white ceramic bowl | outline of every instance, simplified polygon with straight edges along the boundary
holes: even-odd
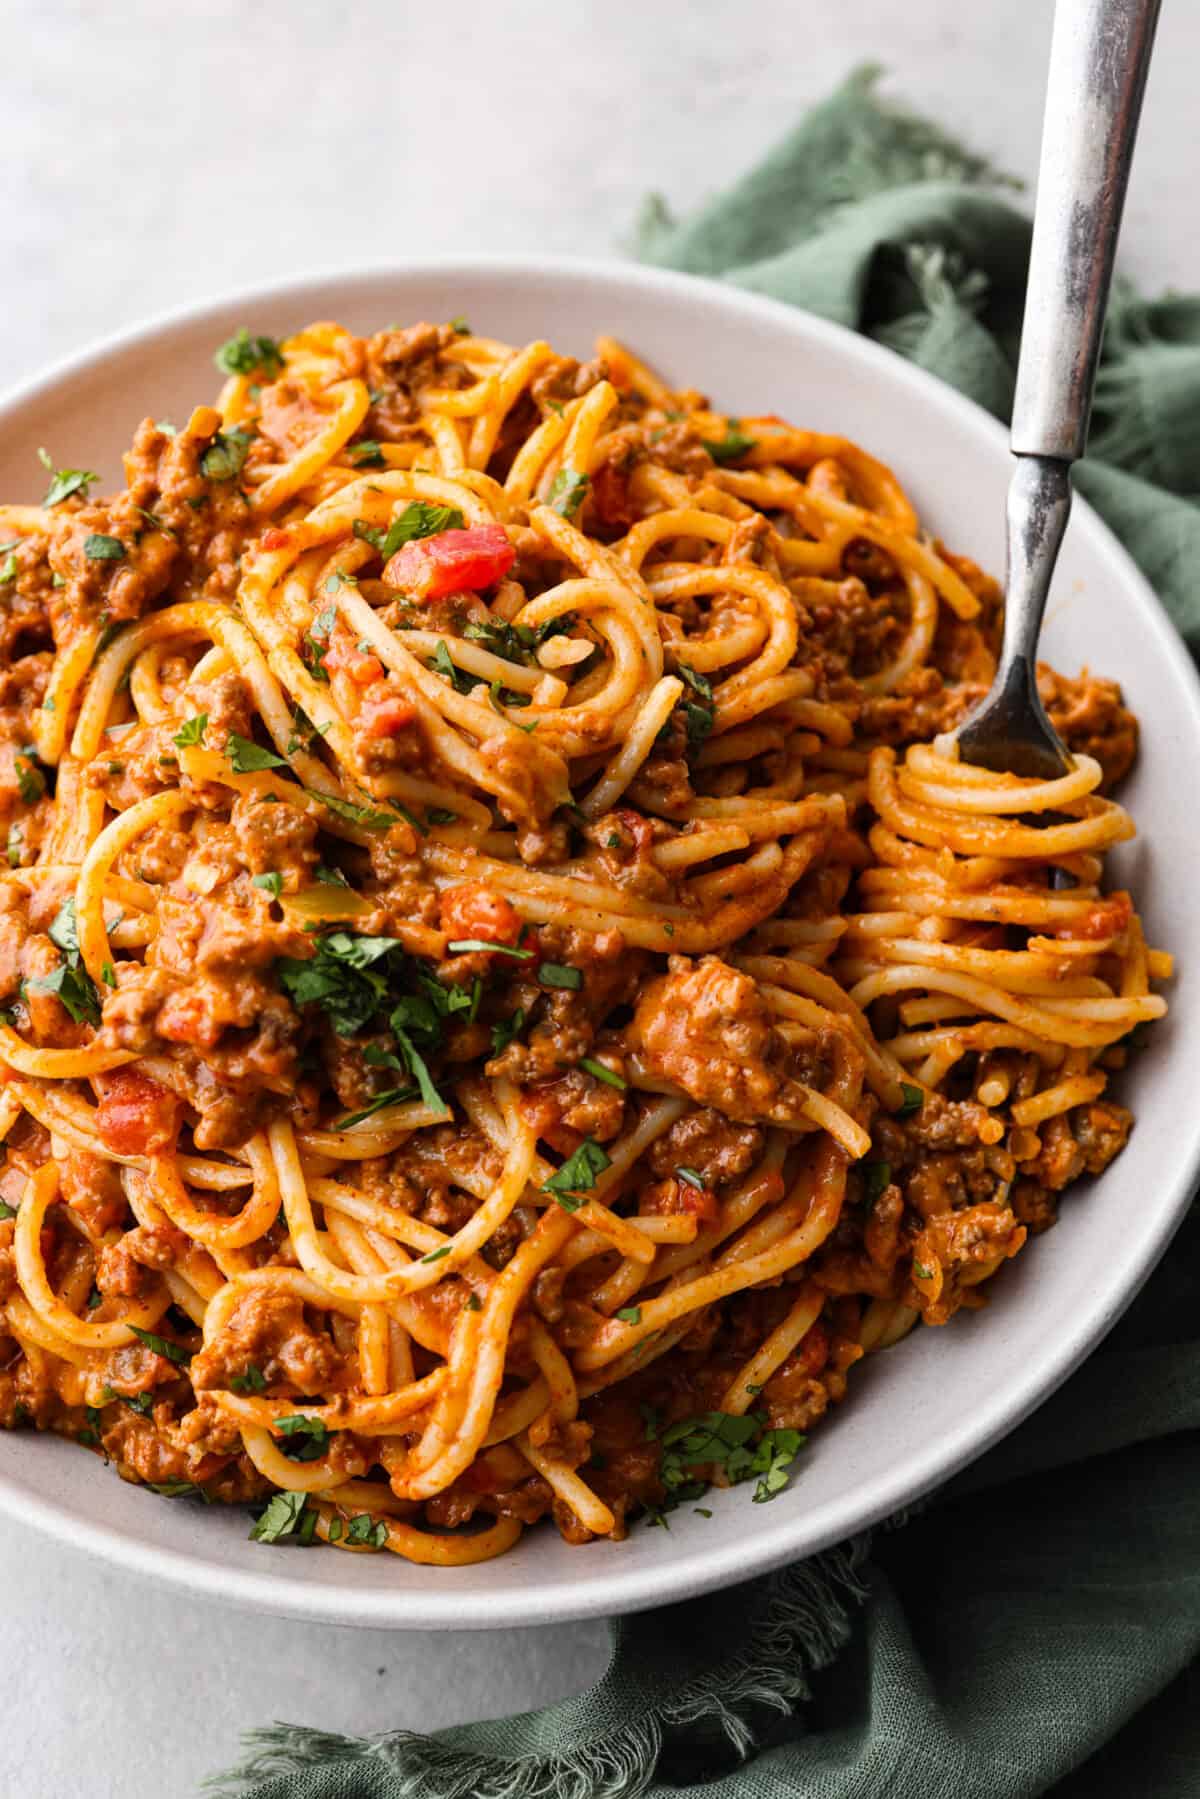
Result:
[[[710,1520],[682,1507],[666,1531],[635,1527],[626,1542],[569,1549],[550,1526],[527,1535],[514,1553],[482,1566],[440,1571],[391,1558],[312,1553],[248,1542],[246,1513],[168,1501],[126,1484],[74,1446],[26,1432],[0,1435],[0,1498],[17,1518],[182,1591],[345,1626],[498,1627],[641,1609],[728,1584],[822,1549],[928,1491],[1008,1432],[1076,1367],[1115,1321],[1164,1249],[1188,1201],[1200,1161],[1200,1114],[1193,1087],[1200,1056],[1200,851],[1194,771],[1200,767],[1200,688],[1190,662],[1146,583],[1094,513],[1077,502],[1048,615],[1045,654],[1072,674],[1083,664],[1119,677],[1144,726],[1140,762],[1123,793],[1142,835],[1113,859],[1117,879],[1132,885],[1154,941],[1179,954],[1169,1019],[1118,1085],[1139,1118],[1128,1148],[1102,1178],[1070,1191],[1059,1226],[1006,1269],[988,1309],[914,1336],[852,1377],[849,1401],[813,1435],[788,1490],[767,1507],[752,1506],[747,1488],[714,1495]],[[215,390],[212,350],[242,325],[277,334],[326,317],[367,333],[390,322],[465,314],[479,331],[518,343],[537,336],[584,357],[601,331],[621,336],[677,383],[701,387],[732,412],[774,411],[802,425],[850,436],[895,467],[926,522],[953,546],[1000,571],[1007,443],[995,420],[890,352],[782,304],[689,278],[623,266],[480,259],[307,279],[190,310],[107,342],[21,389],[0,407],[0,495],[33,500],[45,484],[35,447],[119,481],[119,456],[144,414],[177,419]]]

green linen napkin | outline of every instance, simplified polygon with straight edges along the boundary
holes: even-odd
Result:
[[[1200,1777],[1200,1514],[1200,1218],[1191,1217],[1145,1292],[1098,1353],[1030,1421],[907,1520],[756,1583],[612,1624],[613,1662],[591,1691],[537,1713],[422,1736],[405,1730],[360,1740],[287,1724],[253,1733],[241,1768],[212,1785],[244,1799],[719,1799],[1022,1799],[1041,1794],[1195,1799]],[[677,224],[658,200],[647,206],[638,248],[652,262],[721,278],[793,302],[872,335],[1005,417],[1010,402],[1030,227],[992,171],[929,124],[881,105],[865,70],[812,112],[764,162],[690,220]],[[1077,483],[1131,550],[1184,635],[1200,650],[1200,324],[1200,297],[1146,303],[1123,290],[1112,309],[1089,456]]]

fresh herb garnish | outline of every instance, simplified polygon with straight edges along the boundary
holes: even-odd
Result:
[[[488,690],[490,703],[495,711],[502,714],[504,707],[522,708],[531,704],[531,695],[506,687],[497,679],[489,684]]]
[[[253,1526],[249,1534],[251,1540],[273,1543],[296,1533],[307,1504],[307,1494],[303,1492],[280,1491],[273,1496]]]
[[[83,552],[86,558],[95,561],[113,561],[123,559],[127,553],[124,545],[118,537],[100,533],[89,533],[85,538],[83,544]]]
[[[462,953],[487,952],[504,955],[517,960],[532,960],[533,951],[515,946],[481,939],[460,939],[452,941],[447,944],[448,951],[455,954]]]
[[[603,1149],[590,1137],[586,1137],[576,1150],[544,1184],[544,1191],[552,1194],[560,1205],[569,1212],[577,1211],[583,1202],[577,1195],[595,1188],[598,1176],[611,1166],[611,1160]]]
[[[14,767],[17,779],[20,799],[26,805],[36,804],[47,792],[44,774],[36,761],[33,746],[29,745],[14,757]]]
[[[282,892],[283,884],[283,875],[277,871],[269,871],[253,877],[252,884],[267,893],[273,898],[278,898]]]
[[[578,968],[568,965],[543,961],[538,968],[538,982],[546,988],[578,991],[582,988],[583,981],[582,972]]]
[[[271,380],[282,371],[285,365],[280,341],[265,335],[251,336],[247,327],[242,327],[237,334],[219,347],[214,356],[214,361],[219,370],[228,375],[247,376],[257,372]]]
[[[232,1376],[229,1382],[230,1390],[238,1394],[261,1393],[266,1389],[267,1381],[262,1371],[255,1363],[249,1363],[242,1373]]]
[[[130,1324],[129,1327],[140,1342],[155,1353],[180,1366],[187,1366],[191,1358],[189,1352],[180,1346],[155,1333]]]
[[[872,1209],[891,1182],[892,1172],[890,1163],[886,1161],[873,1161],[860,1164],[861,1175],[863,1180],[865,1201],[868,1210]]]
[[[386,531],[371,526],[361,519],[353,522],[353,533],[355,537],[370,544],[385,563],[405,543],[435,535],[447,530],[463,528],[464,518],[461,510],[455,507],[433,504],[419,500],[410,502],[400,514],[392,520]]]
[[[697,1470],[711,1466],[719,1468],[729,1485],[760,1475],[754,1495],[756,1504],[772,1499],[787,1483],[786,1471],[806,1439],[792,1429],[763,1430],[763,1415],[755,1413],[739,1415],[713,1411],[682,1419],[661,1432],[660,1477],[668,1493],[668,1506],[699,1498],[707,1490],[708,1480],[697,1478]]]
[[[556,474],[549,490],[548,500],[551,507],[567,520],[573,519],[579,510],[587,494],[591,482],[587,474],[564,466]]]
[[[506,660],[531,665],[535,659],[533,652],[550,638],[568,633],[576,627],[576,616],[571,613],[564,613],[537,626],[520,625],[495,617],[482,621],[469,621],[463,629],[463,637],[481,643],[492,653]]]
[[[628,1082],[617,1072],[596,1059],[584,1057],[580,1059],[580,1066],[595,1078],[621,1091],[626,1091]]]
[[[518,1007],[507,1020],[492,1024],[491,1031],[493,1057],[499,1056],[519,1035],[526,1021],[526,1015],[523,1008]]]
[[[715,462],[722,465],[737,459],[755,447],[758,441],[744,434],[740,429],[738,419],[729,419],[727,423],[724,437],[719,440],[701,440],[704,447]]]
[[[633,1325],[641,1324],[641,1309],[637,1306],[631,1306],[617,1310],[616,1317],[621,1321]]]
[[[153,1410],[153,1401],[150,1393],[145,1392],[132,1395],[127,1395],[119,1392],[106,1383],[101,1390],[102,1399],[107,1403],[120,1402],[140,1416],[149,1417]]]
[[[696,1170],[688,1166],[678,1166],[674,1171],[676,1178],[695,1189],[701,1191],[706,1191],[706,1182],[703,1176]]]
[[[378,1550],[385,1548],[388,1541],[388,1530],[385,1522],[373,1518],[367,1513],[357,1515],[348,1522],[345,1537],[346,1543]]]
[[[101,1008],[97,991],[80,958],[75,902],[72,896],[63,903],[49,928],[49,937],[63,953],[63,960],[49,974],[29,980],[28,987],[32,992],[55,994],[74,1022],[96,1025],[100,1022]]]
[[[419,831],[423,828],[412,814],[398,807],[395,813],[383,811],[370,806],[353,803],[325,794],[318,795],[323,804],[337,815],[370,831],[388,830],[398,823],[402,817]]]
[[[232,428],[227,431],[218,431],[200,459],[200,471],[207,479],[217,482],[232,481],[240,475],[253,439],[252,433],[236,428]]]
[[[380,444],[373,440],[364,439],[344,445],[344,453],[353,464],[360,467],[367,466],[381,467],[385,465],[385,458]]]
[[[446,1244],[428,1253],[421,1257],[421,1261],[425,1264],[437,1262],[450,1254],[451,1245]]]
[[[316,1461],[325,1453],[330,1433],[322,1420],[302,1414],[293,1414],[274,1419],[273,1428],[287,1440],[282,1452],[290,1460],[300,1462]]]
[[[345,1131],[380,1111],[392,1105],[407,1102],[419,1097],[418,1089],[411,1086],[403,1088],[393,1088],[380,1093],[368,1104],[362,1108],[339,1119],[332,1127],[337,1131]]]
[[[679,662],[677,672],[695,697],[682,699],[682,704],[689,746],[695,748],[702,744],[712,732],[715,714],[715,706],[712,686],[708,679],[687,665]]]
[[[901,1082],[902,1103],[897,1109],[894,1116],[902,1118],[910,1115],[920,1110],[923,1104],[924,1095],[922,1090],[919,1086],[905,1082]]]
[[[208,713],[201,713],[186,720],[172,738],[173,743],[180,748],[191,747],[202,743],[208,722]]]
[[[454,662],[444,639],[439,639],[430,666],[437,673],[449,682],[454,689],[461,693],[469,692],[475,684],[474,678],[460,670]]]
[[[265,771],[274,768],[287,766],[286,759],[275,753],[234,732],[229,732],[226,741],[226,753],[234,772],[242,774]]]
[[[56,470],[53,460],[45,449],[41,447],[38,451],[38,456],[43,465],[51,474],[52,480],[42,503],[45,508],[53,507],[76,493],[82,499],[86,497],[90,486],[101,478],[98,474],[87,470],[66,468]]]
[[[3,1200],[0,1200],[0,1222],[6,1221],[18,1217],[17,1208],[13,1207]]]
[[[388,937],[366,937],[340,931],[318,938],[315,955],[311,959],[279,958],[274,967],[284,990],[295,1005],[318,1004],[326,1012],[337,1035],[348,1038],[360,1031],[385,1004],[388,992],[387,963],[399,946],[399,940]]]

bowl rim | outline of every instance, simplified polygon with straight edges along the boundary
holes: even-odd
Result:
[[[133,1573],[199,1597],[317,1622],[367,1628],[510,1628],[629,1613],[690,1598],[776,1569],[797,1557],[795,1540],[803,1529],[806,1559],[930,1493],[983,1454],[1048,1399],[1107,1334],[1151,1274],[1183,1217],[1200,1171],[1199,1112],[1184,1132],[1175,1174],[1155,1209],[1155,1224],[1132,1262],[1112,1260],[1112,1276],[1098,1288],[1094,1302],[1055,1334],[1053,1353],[1030,1363],[1002,1394],[938,1434],[868,1486],[864,1498],[849,1490],[811,1512],[762,1519],[756,1532],[629,1571],[613,1568],[605,1579],[543,1590],[535,1583],[497,1593],[473,1592],[456,1579],[432,1594],[385,1584],[371,1589],[305,1581],[278,1568],[259,1574],[230,1569],[182,1544],[167,1549],[136,1539],[114,1525],[82,1519],[62,1502],[31,1493],[0,1468],[0,1504],[45,1534]],[[523,283],[533,277],[562,286],[604,286],[677,301],[719,306],[754,322],[780,326],[912,394],[914,405],[956,416],[965,430],[1007,450],[1005,426],[972,400],[875,341],[797,306],[712,278],[602,258],[482,252],[318,269],[256,286],[225,290],[165,311],[93,342],[0,394],[0,428],[18,411],[123,352],[238,308],[302,304],[306,295],[342,283],[349,290],[373,283],[428,278]],[[1154,640],[1154,656],[1172,665],[1200,722],[1200,675],[1147,580],[1093,507],[1076,494],[1074,530],[1093,539],[1139,608],[1139,622]]]

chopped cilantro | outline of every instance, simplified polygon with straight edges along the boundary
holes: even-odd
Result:
[[[641,1309],[637,1306],[631,1306],[617,1310],[616,1317],[623,1322],[633,1325],[641,1324]]]
[[[172,738],[173,743],[180,749],[200,744],[203,740],[208,721],[208,713],[200,713],[186,720]]]
[[[886,1161],[873,1161],[859,1164],[864,1187],[865,1202],[869,1211],[874,1206],[891,1182],[892,1172],[890,1163]]]
[[[924,1280],[932,1280],[934,1271],[914,1259],[912,1263],[912,1270],[915,1277]]]
[[[200,471],[209,480],[219,482],[234,480],[240,475],[253,439],[252,433],[235,428],[225,431],[218,431],[200,459]]]
[[[404,1088],[393,1088],[380,1093],[366,1106],[339,1119],[333,1127],[337,1131],[345,1131],[381,1110],[392,1105],[409,1101],[419,1096],[417,1088],[409,1086]]]
[[[277,1418],[273,1422],[274,1429],[287,1440],[282,1452],[290,1460],[300,1462],[317,1461],[325,1452],[328,1444],[329,1432],[323,1420],[298,1413]]]
[[[123,559],[126,555],[126,548],[119,538],[101,533],[89,533],[85,538],[83,544],[83,552],[86,558],[95,561],[113,561]]]
[[[491,1028],[492,1042],[492,1056],[499,1056],[519,1035],[526,1021],[526,1015],[523,1008],[518,1007],[507,1020],[493,1024]]]
[[[584,1057],[580,1059],[580,1066],[595,1078],[621,1091],[627,1090],[628,1082],[617,1072],[596,1059]]]
[[[682,703],[689,746],[694,748],[703,743],[712,732],[715,714],[715,707],[712,687],[708,679],[687,665],[678,663],[677,672],[695,697],[683,699]]]
[[[13,1207],[3,1200],[0,1200],[0,1222],[16,1218],[18,1209]]]
[[[922,1090],[919,1086],[901,1081],[902,1102],[895,1112],[895,1117],[906,1117],[920,1110],[923,1104],[924,1095]]]
[[[219,347],[214,356],[214,361],[219,370],[228,375],[247,376],[258,372],[270,379],[281,373],[285,365],[280,341],[265,335],[251,336],[247,327],[242,327],[237,334]]]
[[[287,766],[286,759],[275,753],[234,732],[229,732],[226,743],[226,753],[234,772],[243,774],[263,771],[273,768]]]
[[[459,692],[466,693],[476,684],[473,678],[459,669],[454,663],[444,639],[439,639],[430,666],[433,670],[444,678]]]
[[[449,321],[451,328],[456,334],[466,336],[472,334],[470,325],[464,316],[459,315]]]
[[[386,964],[399,947],[399,940],[388,937],[365,937],[339,931],[320,938],[312,959],[278,958],[274,967],[283,988],[295,1005],[318,1004],[328,1014],[335,1033],[343,1037],[355,1036],[384,1005],[388,988]]]
[[[322,794],[318,796],[323,804],[337,815],[370,831],[389,830],[403,818],[420,832],[424,829],[411,813],[398,805],[394,813],[369,806],[346,801],[329,795]]]
[[[231,1377],[229,1383],[230,1390],[239,1394],[260,1393],[265,1390],[267,1383],[264,1375],[259,1367],[253,1363],[248,1363],[243,1372]]]
[[[349,1521],[346,1531],[345,1543],[379,1550],[385,1548],[388,1541],[388,1532],[386,1522],[375,1519],[365,1513],[356,1516]]]
[[[282,892],[283,882],[283,875],[277,871],[269,871],[253,877],[253,885],[268,893],[273,898],[278,898]]]
[[[544,1184],[544,1191],[551,1193],[564,1209],[571,1212],[578,1210],[582,1202],[578,1195],[595,1187],[598,1176],[611,1166],[610,1157],[591,1137],[586,1137],[576,1150]]]
[[[757,441],[741,432],[738,419],[729,419],[727,423],[724,437],[719,440],[701,440],[704,447],[715,462],[723,464],[733,461],[745,454],[756,446]]]
[[[274,1495],[251,1529],[249,1536],[253,1540],[272,1544],[295,1533],[307,1504],[307,1494],[303,1492],[281,1491]]]
[[[129,1327],[140,1342],[155,1353],[178,1365],[187,1366],[191,1360],[190,1353],[180,1346],[153,1332],[131,1325]]]
[[[481,939],[461,939],[448,942],[447,949],[454,954],[463,953],[486,952],[504,955],[514,959],[523,960],[532,959],[533,951],[519,947]]]
[[[583,986],[583,975],[579,969],[568,965],[551,962],[541,962],[538,971],[538,980],[541,985],[548,988],[578,991]]]
[[[344,445],[344,453],[355,466],[368,466],[381,467],[385,465],[385,458],[380,444],[373,440],[364,439]]]
[[[15,553],[11,549],[7,555],[4,562],[0,567],[0,584],[7,584],[16,580],[18,569]]]
[[[38,456],[43,465],[51,474],[52,480],[42,503],[47,508],[54,506],[77,493],[81,499],[86,498],[90,486],[101,478],[98,474],[87,470],[66,468],[56,469],[48,452],[44,448],[38,450]]]
[[[499,713],[505,706],[518,708],[522,708],[531,704],[531,696],[504,686],[498,679],[489,684],[489,699],[493,709]]]
[[[564,467],[556,474],[550,488],[548,497],[550,506],[568,521],[576,516],[587,494],[590,483],[589,475],[573,469]]]
[[[419,500],[410,502],[401,514],[393,519],[385,532],[360,520],[354,520],[353,535],[370,544],[386,563],[404,543],[435,535],[450,529],[462,529],[465,521],[461,510],[455,507],[433,504]]]

